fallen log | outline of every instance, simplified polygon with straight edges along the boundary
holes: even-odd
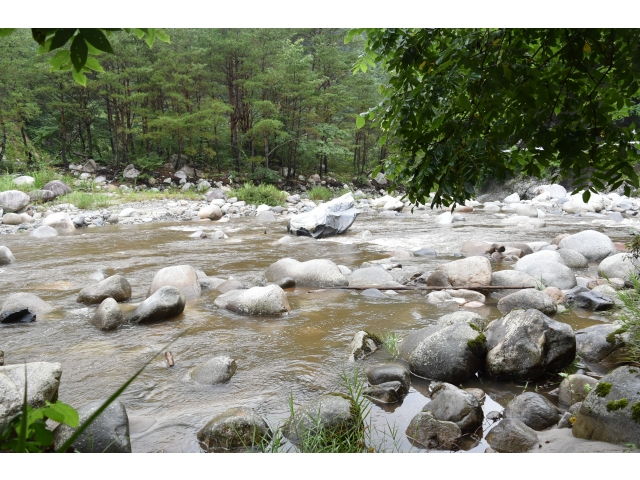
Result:
[[[306,293],[316,293],[328,290],[357,290],[376,289],[398,291],[428,291],[451,290],[484,290],[515,290],[535,288],[531,286],[459,286],[455,287],[433,286],[411,286],[389,287],[377,286],[346,286],[326,287],[322,289],[311,290]]]

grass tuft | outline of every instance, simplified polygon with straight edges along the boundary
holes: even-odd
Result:
[[[250,183],[246,183],[241,187],[233,190],[229,196],[234,196],[248,204],[258,205],[263,204],[271,206],[284,206],[287,195],[274,186],[267,184],[263,184],[256,186]]]
[[[318,186],[313,188],[308,191],[308,195],[309,199],[316,201],[320,200],[327,201],[331,200],[334,196],[334,192],[330,189],[322,186]]]

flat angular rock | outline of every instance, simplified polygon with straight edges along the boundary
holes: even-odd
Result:
[[[360,331],[355,334],[348,348],[348,357],[349,361],[352,361],[363,358],[378,349],[383,343],[381,339],[374,334],[364,331]]]
[[[451,450],[457,447],[456,443],[462,434],[460,428],[453,422],[437,420],[431,412],[420,412],[413,417],[406,430],[405,433],[409,440],[421,447],[428,449]]]
[[[603,311],[612,309],[615,305],[614,301],[609,297],[602,294],[602,293],[590,291],[591,292],[581,292],[576,295],[574,301],[578,307],[596,311]]]
[[[385,363],[383,364],[376,364],[365,367],[364,371],[370,385],[374,386],[386,384],[390,382],[398,382],[399,386],[395,390],[399,396],[405,395],[409,390],[411,382],[409,370],[398,363]]]

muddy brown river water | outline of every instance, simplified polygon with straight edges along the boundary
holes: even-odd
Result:
[[[397,248],[412,250],[427,246],[438,251],[438,258],[418,257],[400,261],[404,265],[418,265],[428,272],[441,263],[457,259],[453,256],[467,239],[494,241],[550,241],[558,234],[594,229],[609,235],[614,241],[629,241],[626,227],[605,220],[594,223],[592,217],[546,216],[547,227],[530,231],[500,225],[500,220],[479,210],[465,216],[468,221],[450,226],[436,226],[433,211],[408,213],[393,217],[363,213],[346,235],[320,241],[299,237],[289,244],[274,243],[286,233],[286,221],[262,226],[253,218],[236,218],[217,226],[229,236],[228,241],[192,239],[187,236],[198,228],[214,228],[212,223],[190,222],[116,226],[77,230],[74,234],[41,241],[24,235],[1,235],[0,244],[8,246],[17,258],[14,264],[0,267],[0,302],[14,292],[32,292],[54,305],[56,311],[32,324],[6,325],[0,328],[0,350],[4,350],[6,364],[40,361],[61,362],[63,371],[58,398],[76,407],[108,397],[161,347],[181,332],[185,333],[171,346],[176,366],[170,369],[159,355],[121,396],[129,417],[133,452],[199,452],[195,433],[217,414],[233,406],[252,406],[274,426],[288,418],[291,393],[296,405],[340,387],[339,371],[348,368],[346,349],[356,332],[363,329],[382,334],[396,331],[401,337],[460,307],[438,308],[427,303],[423,292],[403,292],[387,300],[366,298],[353,291],[344,290],[309,293],[309,287],[287,290],[292,313],[280,318],[243,317],[214,307],[217,291],[203,291],[202,298],[188,301],[184,314],[172,320],[150,325],[125,326],[113,332],[100,332],[88,322],[97,306],[87,307],[75,301],[80,289],[95,282],[91,276],[101,269],[106,275],[121,274],[129,280],[133,290],[131,305],[143,300],[155,272],[166,266],[188,264],[212,276],[245,278],[260,273],[280,258],[291,257],[301,261],[324,257],[353,269],[365,262],[389,257],[389,252]],[[404,433],[411,418],[427,403],[428,380],[412,377],[412,389],[400,404],[372,407],[372,423],[380,432],[394,426],[397,431],[395,446],[402,451],[422,451],[409,443]],[[557,405],[557,398],[547,393],[558,385],[507,383],[475,379],[462,385],[482,388],[487,394],[484,412],[501,409],[516,394],[537,389]],[[191,368],[214,356],[227,354],[236,360],[239,369],[227,384],[212,386],[197,385],[188,375]],[[606,317],[578,309],[554,317],[579,329],[610,319]],[[501,317],[491,296],[478,313],[490,319]],[[384,348],[357,364],[361,366],[391,358]],[[469,451],[482,452],[488,446],[484,440],[463,446]],[[596,275],[597,264],[576,273]],[[373,237],[364,241],[356,235],[368,229]],[[386,450],[391,450],[395,442],[387,438]],[[493,263],[495,270],[512,266]],[[386,435],[374,432],[380,443]],[[485,435],[491,422],[485,421]]]

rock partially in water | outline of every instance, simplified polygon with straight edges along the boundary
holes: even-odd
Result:
[[[365,388],[363,391],[363,395],[372,400],[379,403],[390,404],[396,403],[400,400],[402,396],[400,392],[402,385],[399,381],[391,381]]]
[[[532,392],[525,392],[515,397],[507,406],[503,412],[504,418],[519,420],[532,429],[538,431],[545,430],[558,423],[561,417],[560,410],[547,399],[538,393]]]
[[[541,291],[534,289],[526,289],[511,293],[500,299],[497,305],[498,310],[503,314],[507,314],[513,310],[518,309],[522,310],[535,309],[545,314],[552,314],[556,313],[556,306],[552,299],[548,295]]]
[[[629,283],[632,275],[640,275],[640,265],[629,253],[617,253],[601,261],[598,267],[598,271],[601,272],[601,275],[605,275],[609,278],[621,278]]]
[[[198,217],[204,219],[208,219],[214,221],[219,220],[223,215],[221,210],[219,206],[213,204],[209,204],[201,208],[198,212]]]
[[[398,382],[399,386],[396,391],[400,397],[408,393],[411,383],[409,369],[398,363],[384,363],[382,364],[376,364],[365,367],[364,372],[370,385],[375,386],[385,384],[389,382]]]
[[[265,274],[266,278],[271,282],[276,282],[283,278],[288,277],[293,278],[298,286],[315,287],[344,286],[348,285],[348,280],[342,273],[336,264],[330,260],[324,259],[317,259],[301,262],[291,258],[284,258],[270,265]]]
[[[577,285],[576,277],[570,268],[560,263],[550,261],[542,260],[528,267],[523,271],[533,277],[540,283],[546,286],[550,286],[565,290],[571,289]]]
[[[107,298],[112,298],[117,302],[122,302],[131,298],[132,291],[129,283],[122,275],[113,275],[98,283],[84,288],[80,292],[76,301],[85,304],[95,304],[103,302]]]
[[[65,212],[60,212],[49,215],[42,222],[42,226],[48,226],[53,228],[59,233],[71,233],[76,230],[76,228],[69,215]]]
[[[597,311],[603,311],[612,309],[615,305],[614,301],[609,297],[602,294],[602,293],[590,291],[591,292],[581,292],[574,296],[574,302],[576,306],[590,310]]]
[[[338,434],[354,427],[357,420],[354,414],[354,407],[351,400],[338,393],[330,393],[319,397],[295,409],[294,413],[283,425],[283,435],[294,444],[299,446],[305,443],[305,439],[321,432],[329,437],[333,432]]]
[[[562,258],[564,263],[567,267],[574,268],[588,268],[588,262],[586,258],[579,252],[575,250],[567,248],[560,248],[557,252]]]
[[[180,315],[184,310],[186,303],[185,297],[177,288],[170,286],[165,286],[158,290],[138,306],[126,320],[130,323],[141,323],[164,320]]]
[[[289,312],[291,309],[287,299],[287,295],[282,288],[276,285],[269,285],[264,287],[255,287],[245,290],[232,290],[217,297],[215,301],[215,305],[220,308],[226,309],[244,315],[259,315],[268,316],[279,315]]]
[[[15,262],[15,257],[9,248],[5,246],[0,246],[0,265],[7,265]]]
[[[476,331],[483,331],[485,327],[485,320],[477,313],[466,311],[460,311],[448,314],[439,317],[436,323],[439,325],[445,326],[457,324],[461,323],[471,325]]]
[[[381,339],[377,335],[364,331],[360,331],[355,334],[348,348],[348,357],[349,361],[360,359],[372,353],[380,347],[383,343]]]
[[[486,331],[488,353],[486,359],[486,372],[489,377],[498,379],[527,381],[537,379],[546,372],[556,372],[570,364],[575,357],[576,349],[576,338],[570,325],[553,320],[537,310],[530,309],[525,311],[521,310],[515,310],[490,324]]]
[[[116,300],[110,297],[103,300],[93,317],[91,318],[90,323],[100,330],[114,330],[124,323],[125,319],[122,311]]]
[[[60,363],[34,362],[30,363],[0,366],[0,425],[20,412],[23,403],[25,387],[25,365],[27,377],[27,404],[33,408],[45,407],[46,402],[56,402],[62,370]]]
[[[465,257],[476,256],[480,256],[489,255],[495,251],[495,245],[485,242],[476,240],[467,240],[461,248],[461,252]]]
[[[198,384],[211,385],[227,382],[235,373],[237,369],[236,361],[227,356],[220,356],[212,358],[201,365],[193,369],[191,373],[191,376]]]
[[[615,323],[613,324],[607,324],[595,325],[576,331],[576,337],[577,353],[583,360],[591,362],[606,362],[607,358],[615,355],[624,345],[621,335],[615,334],[621,330],[620,324]]]
[[[167,286],[178,288],[185,298],[198,298],[201,294],[201,288],[196,271],[191,265],[177,265],[163,268],[157,272],[147,293],[147,297],[149,297],[161,288]]]
[[[426,286],[435,286],[450,287],[452,286],[449,281],[448,277],[444,272],[440,271],[435,271],[427,277],[426,282]]]
[[[491,284],[492,274],[490,261],[484,257],[474,256],[440,265],[436,269],[437,272],[442,272],[446,277],[451,286],[487,286]]]
[[[55,237],[59,235],[58,231],[52,227],[48,226],[40,226],[35,229],[29,233],[29,237],[40,238],[50,238]]]
[[[249,450],[253,447],[262,445],[271,439],[272,433],[266,421],[253,409],[246,407],[235,407],[225,411],[211,419],[197,434],[198,443],[205,452],[223,453]]]
[[[289,277],[284,277],[276,282],[276,285],[283,289],[290,288],[295,288],[296,284],[295,280],[293,278]]]
[[[438,380],[456,384],[473,377],[482,367],[486,351],[485,336],[477,329],[466,323],[457,323],[452,325],[435,325],[426,327],[410,334],[403,340],[400,346],[400,356],[408,363],[412,373],[418,376],[434,380]]]
[[[508,286],[512,287],[516,286],[529,287],[536,287],[539,283],[534,277],[525,272],[513,270],[500,270],[502,271],[492,272],[492,278],[491,285],[496,286]]]
[[[322,204],[310,211],[295,215],[290,218],[287,230],[291,233],[304,236],[311,236],[315,238],[322,238],[343,233],[352,225],[360,211],[354,208],[354,200],[351,192]]]
[[[597,385],[598,381],[594,378],[587,375],[579,374],[573,374],[564,378],[559,387],[558,394],[558,402],[564,405],[571,406],[584,400],[589,392]]]
[[[460,429],[457,424],[453,422],[437,420],[431,412],[420,412],[413,417],[405,432],[410,441],[420,447],[428,449],[451,450],[457,447],[456,443],[462,434]]]
[[[36,318],[45,315],[53,310],[52,305],[33,294],[24,292],[20,292],[9,295],[4,302],[0,311],[0,323],[28,323],[36,320]]]
[[[468,392],[448,383],[439,383],[433,390],[431,396],[431,401],[423,407],[422,412],[431,412],[437,420],[455,423],[460,429],[462,433],[472,433],[481,428],[484,419],[484,415],[481,407],[475,396]]]
[[[501,453],[525,453],[539,446],[539,439],[536,431],[532,429],[519,420],[515,419],[504,419],[489,432],[485,439],[494,450]]]
[[[382,268],[375,266],[371,267],[361,268],[353,271],[349,277],[349,286],[367,286],[386,287],[401,286],[398,282],[394,281],[392,276]]]
[[[361,295],[366,297],[373,298],[389,299],[389,297],[376,288],[369,288],[371,289],[366,289],[361,292]]]
[[[573,427],[573,433],[575,437],[601,441],[617,444],[625,444],[632,443],[636,445],[640,444],[640,368],[634,365],[626,365],[617,368],[602,378],[596,387],[587,395],[578,412]]]
[[[229,279],[217,285],[216,289],[222,293],[226,293],[235,290],[241,290],[246,287],[239,281],[235,279]]]
[[[607,257],[618,253],[612,240],[605,234],[592,230],[584,230],[576,234],[571,235],[563,239],[559,242],[559,247],[575,250],[584,256],[589,262],[599,262]]]
[[[131,448],[128,416],[124,404],[118,400],[114,400],[73,443],[74,449],[82,453],[131,453]],[[65,424],[62,424],[55,428],[53,432],[55,449],[59,448],[69,439],[76,429]],[[99,400],[84,406],[78,409],[80,425],[86,421],[105,401]]]

